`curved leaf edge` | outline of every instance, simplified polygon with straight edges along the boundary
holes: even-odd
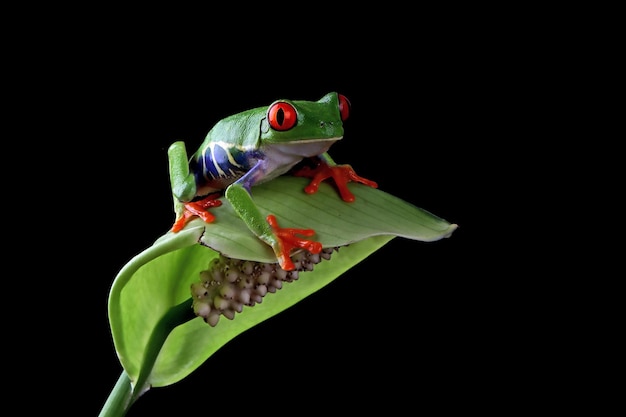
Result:
[[[123,366],[128,363],[124,354],[124,329],[120,319],[123,315],[123,307],[121,303],[121,297],[122,291],[131,278],[145,265],[163,255],[189,246],[196,245],[204,231],[205,227],[195,227],[182,231],[176,235],[159,238],[154,244],[132,258],[124,266],[118,273],[113,282],[109,293],[108,302],[108,315],[111,332],[116,353],[122,365],[133,381],[136,376],[136,370],[131,367]]]

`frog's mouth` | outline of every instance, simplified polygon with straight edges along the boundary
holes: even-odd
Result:
[[[337,136],[339,137],[323,138],[319,138],[303,139],[291,142],[286,142],[286,144],[298,144],[315,142],[334,141],[332,142],[337,141],[343,138],[343,136]]]

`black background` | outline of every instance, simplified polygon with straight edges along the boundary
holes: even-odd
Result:
[[[481,227],[471,215],[473,205],[481,205],[472,160],[470,142],[480,140],[481,123],[475,110],[467,114],[480,93],[474,84],[453,67],[420,68],[409,60],[394,63],[396,70],[389,75],[362,75],[360,66],[352,67],[339,62],[323,68],[321,74],[300,74],[301,68],[282,67],[241,78],[209,70],[205,80],[187,79],[148,82],[139,74],[124,75],[124,85],[136,87],[103,92],[107,100],[115,100],[96,132],[99,143],[89,161],[100,166],[89,177],[97,194],[88,224],[106,217],[106,226],[95,241],[98,269],[90,278],[96,284],[91,293],[98,326],[93,327],[99,390],[92,391],[96,404],[104,399],[120,372],[108,330],[106,306],[107,290],[119,267],[169,229],[173,218],[167,170],[166,149],[173,140],[183,139],[191,149],[198,145],[212,124],[224,116],[282,98],[317,100],[328,91],[338,91],[350,98],[354,111],[345,125],[345,139],[330,150],[339,163],[350,163],[360,175],[377,180],[380,188],[461,226],[449,239],[431,243],[395,240],[322,290],[287,311],[254,328],[229,343],[190,376],[174,386],[152,390],[135,405],[130,415],[145,415],[176,403],[181,414],[197,413],[203,397],[213,409],[285,407],[278,398],[287,397],[296,402],[366,401],[376,404],[410,401],[411,391],[423,389],[439,396],[442,385],[471,383],[486,357],[483,349],[491,350],[484,338],[493,330],[486,322],[484,283],[472,264],[482,260],[469,258],[463,251]],[[385,384],[386,393],[379,392],[378,384]]]
[[[521,94],[523,81],[509,72],[517,65],[492,35],[466,27],[424,36],[424,30],[380,39],[368,31],[361,37],[343,35],[333,45],[315,36],[293,38],[289,44],[254,41],[224,44],[214,39],[188,47],[182,39],[172,43],[166,37],[146,43],[141,36],[126,41],[94,40],[88,48],[61,52],[48,45],[43,49],[50,72],[31,76],[40,126],[24,127],[23,139],[44,136],[39,152],[55,156],[55,180],[56,234],[69,243],[47,251],[56,255],[46,266],[60,276],[68,297],[57,303],[56,331],[64,351],[50,375],[69,374],[74,381],[71,395],[81,397],[79,415],[96,415],[121,373],[110,335],[107,314],[108,289],[120,268],[169,229],[173,219],[166,150],[174,140],[184,140],[190,150],[199,145],[213,123],[226,116],[282,98],[316,100],[332,90],[346,95],[352,103],[352,115],[345,125],[345,137],[329,151],[338,163],[350,163],[360,175],[375,180],[382,189],[460,226],[449,239],[428,243],[395,239],[319,292],[232,340],[187,378],[172,386],[151,390],[134,405],[128,416],[152,415],[167,408],[179,415],[209,415],[217,412],[254,413],[268,408],[278,413],[333,409],[334,405],[413,409],[423,402],[444,408],[458,403],[483,407],[495,391],[508,395],[500,382],[518,369],[520,359],[508,348],[517,342],[510,329],[516,315],[506,315],[513,291],[494,262],[504,228],[495,218],[504,203],[493,196],[500,158],[494,162],[502,135],[517,138],[520,126],[509,123],[515,96]],[[47,172],[31,161],[43,184],[32,186],[35,193],[49,185]]]

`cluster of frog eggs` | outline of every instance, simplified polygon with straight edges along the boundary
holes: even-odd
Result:
[[[200,282],[192,283],[191,290],[193,301],[193,308],[196,315],[201,317],[211,326],[215,326],[222,315],[231,320],[242,311],[244,306],[253,306],[257,303],[261,303],[264,296],[269,293],[273,293],[282,288],[283,284],[297,280],[300,272],[312,271],[315,265],[324,260],[329,260],[333,251],[339,248],[324,248],[319,254],[314,254],[307,251],[298,252],[291,257],[296,269],[289,271],[284,270],[276,263],[266,263],[228,258],[221,255],[210,262],[208,269],[200,272]]]

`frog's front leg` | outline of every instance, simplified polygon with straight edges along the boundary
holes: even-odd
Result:
[[[194,175],[190,173],[188,159],[185,144],[181,140],[171,145],[168,151],[169,166],[171,187],[173,196],[176,219],[171,229],[172,232],[179,232],[193,216],[199,216],[203,221],[211,223],[215,218],[207,209],[210,207],[216,207],[222,205],[219,199],[219,193],[211,194],[200,200],[196,201],[192,201],[196,195],[196,184]]]
[[[347,186],[348,182],[355,181],[374,188],[378,187],[377,183],[357,175],[353,168],[349,165],[345,164],[341,165],[336,164],[328,154],[324,153],[318,157],[317,165],[313,168],[306,166],[299,169],[293,172],[295,176],[312,178],[311,182],[304,189],[306,193],[311,194],[316,193],[321,182],[328,178],[332,177],[337,187],[342,199],[347,202],[352,202],[356,199]]]
[[[175,233],[183,229],[189,220],[195,216],[200,217],[204,222],[211,223],[216,217],[208,211],[208,208],[221,206],[222,202],[218,198],[222,195],[219,193],[213,193],[197,201],[182,203],[175,199],[175,209],[177,216],[173,226],[172,226],[171,231]]]
[[[283,228],[279,226],[275,216],[271,214],[264,218],[252,199],[250,188],[263,170],[257,165],[239,180],[229,186],[226,190],[225,195],[237,213],[255,235],[272,247],[281,268],[287,271],[293,270],[295,267],[290,256],[293,249],[300,248],[305,249],[312,253],[321,253],[322,245],[318,242],[301,238],[295,235],[311,236],[316,233],[313,229]]]

